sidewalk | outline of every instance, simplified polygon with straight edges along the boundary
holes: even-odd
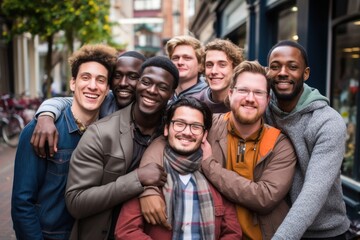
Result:
[[[16,148],[11,148],[7,146],[4,142],[0,142],[0,240],[11,240],[16,239],[15,234],[12,227],[12,222],[10,213],[11,209],[11,195],[13,179],[13,173],[14,163]]]

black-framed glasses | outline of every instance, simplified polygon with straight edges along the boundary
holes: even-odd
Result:
[[[173,120],[169,122],[171,122],[173,126],[173,130],[176,132],[181,132],[185,130],[188,125],[190,128],[191,133],[195,135],[201,135],[204,131],[205,129],[203,125],[194,123],[195,124],[189,124],[179,120]]]
[[[233,87],[233,88],[239,95],[243,96],[247,96],[252,92],[255,97],[258,98],[262,98],[267,96],[268,94],[268,92],[267,91],[257,90],[251,90],[247,88]]]

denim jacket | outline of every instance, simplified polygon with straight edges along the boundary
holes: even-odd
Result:
[[[11,215],[13,220],[13,225],[17,239],[42,239],[46,238],[55,239],[68,239],[73,225],[74,220],[67,210],[64,197],[65,190],[69,166],[71,155],[81,137],[81,134],[71,111],[71,105],[62,112],[58,121],[56,121],[56,126],[59,133],[58,151],[51,157],[41,158],[37,156],[32,147],[30,140],[36,123],[34,119],[24,128],[21,134],[15,160]]]

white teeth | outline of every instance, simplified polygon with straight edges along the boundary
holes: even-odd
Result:
[[[143,98],[145,102],[152,104],[156,103],[156,102],[148,98],[145,97]]]
[[[99,96],[98,95],[92,94],[84,94],[86,97],[95,99]]]

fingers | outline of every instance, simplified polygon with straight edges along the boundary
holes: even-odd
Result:
[[[159,224],[160,224],[166,228],[166,229],[171,230],[172,228],[170,224],[168,223],[167,218],[166,211],[165,207],[161,209],[163,210],[162,211],[158,213]]]
[[[41,157],[39,151],[38,147],[39,145],[39,138],[38,134],[34,131],[30,141],[31,145],[32,145],[35,152],[35,153]]]
[[[48,143],[49,151],[50,158],[51,157],[53,157],[55,152],[57,152],[58,133],[56,130],[53,135],[46,135],[45,137],[45,142],[47,138]],[[44,149],[40,149],[43,151],[45,151],[45,147]]]

